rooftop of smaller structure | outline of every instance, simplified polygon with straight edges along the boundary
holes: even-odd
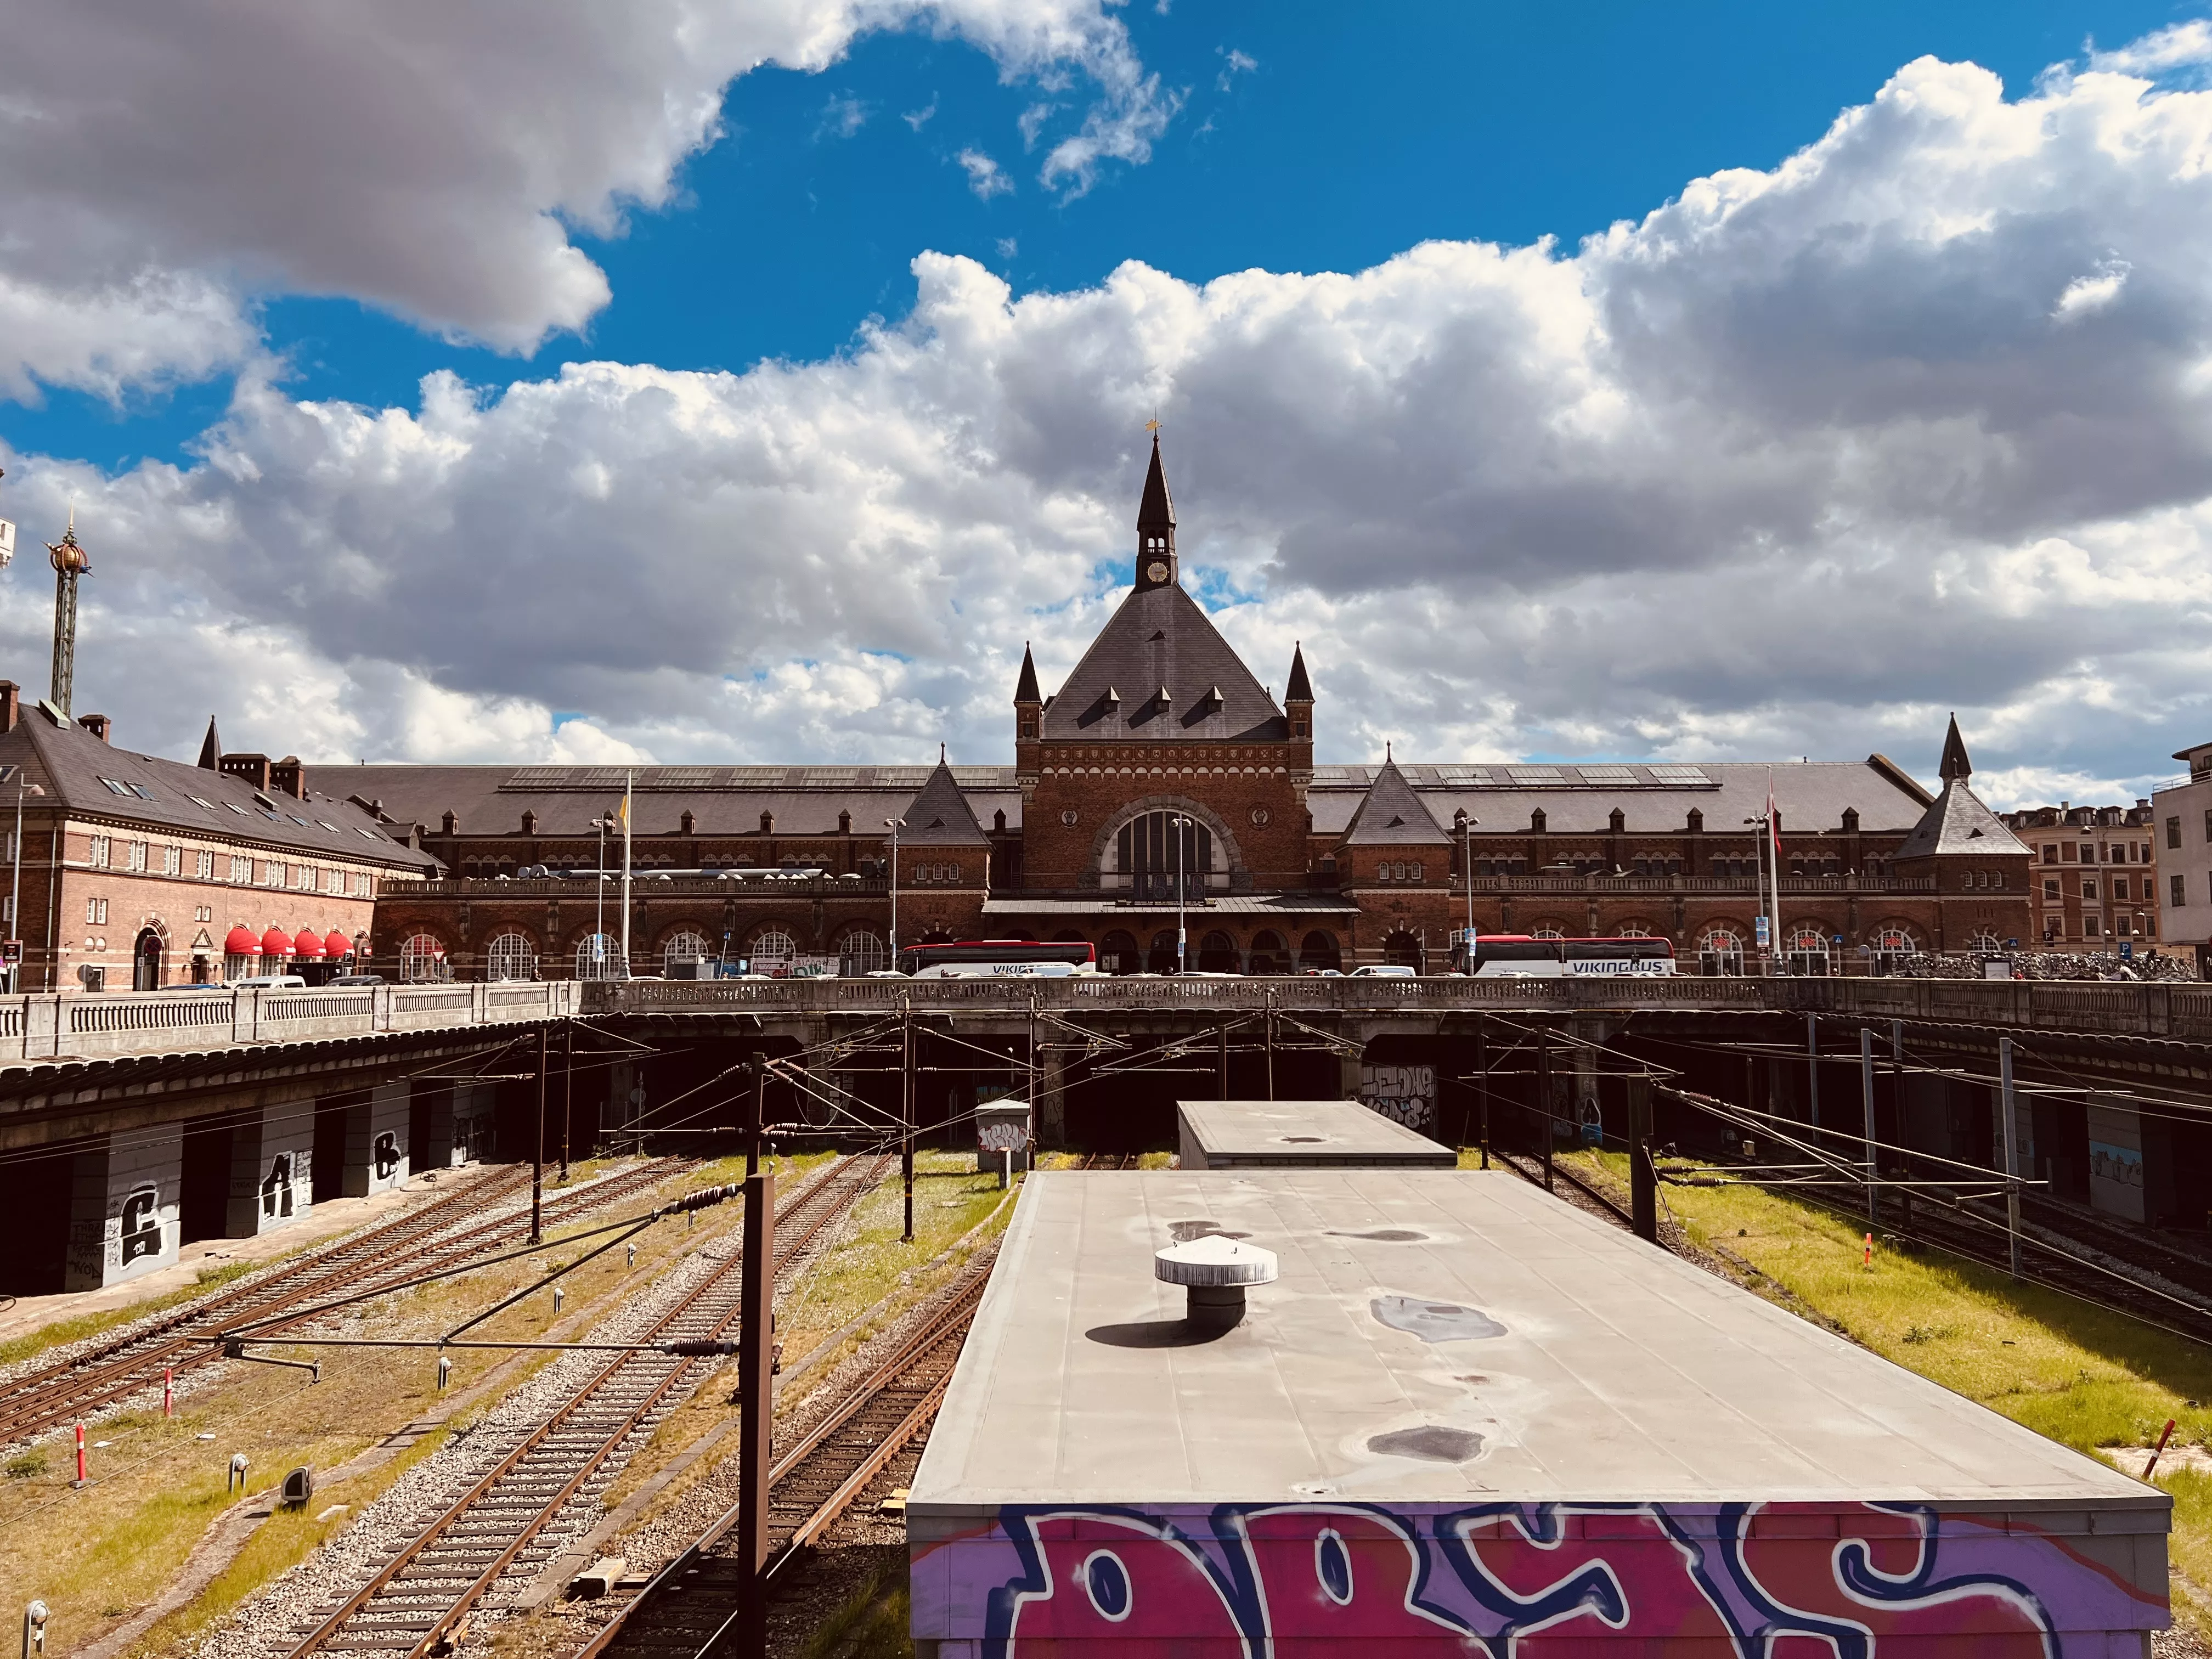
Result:
[[[1454,1168],[1458,1153],[1353,1099],[1272,1101],[1192,1100],[1177,1103],[1183,1169],[1327,1167],[1360,1165]]]

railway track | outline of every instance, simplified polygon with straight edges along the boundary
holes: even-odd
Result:
[[[418,1530],[353,1595],[323,1608],[313,1625],[298,1629],[290,1659],[346,1653],[396,1659],[457,1645],[471,1610],[509,1570],[541,1567],[556,1548],[542,1536],[572,1504],[592,1501],[621,1466],[617,1454],[644,1441],[717,1362],[657,1352],[631,1352],[599,1369],[456,1500],[422,1521]],[[889,1158],[868,1157],[835,1164],[780,1206],[775,1239],[779,1285],[805,1255],[893,1164]],[[633,1338],[640,1343],[720,1340],[739,1316],[742,1253],[733,1249],[670,1309]]]
[[[769,1527],[770,1578],[848,1512],[894,1457],[927,1432],[949,1383],[998,1249],[994,1242],[978,1252],[919,1328],[854,1387],[827,1416],[775,1459],[769,1474]],[[738,1513],[733,1506],[714,1522],[602,1627],[573,1659],[701,1659],[723,1642],[737,1611],[745,1575],[733,1535]]]
[[[1553,1180],[1567,1183],[1588,1201],[1580,1207],[1592,1208],[1623,1227],[1633,1227],[1630,1211],[1574,1169],[1554,1159],[1553,1165]],[[1546,1185],[1541,1158],[1524,1154],[1504,1152],[1493,1146],[1490,1157],[1540,1188]]]
[[[161,1318],[0,1385],[0,1445],[30,1438],[162,1383],[165,1371],[185,1372],[222,1359],[221,1349],[192,1332],[279,1319],[289,1309],[307,1309],[336,1293],[352,1294],[465,1264],[471,1258],[519,1244],[528,1237],[528,1212],[521,1210],[471,1223],[484,1211],[527,1190],[528,1169],[503,1166],[406,1213],[308,1253],[244,1286],[191,1300]],[[653,1188],[691,1166],[688,1160],[659,1159],[549,1197],[541,1207],[545,1224],[557,1224]],[[263,1328],[265,1334],[284,1328],[281,1322]]]

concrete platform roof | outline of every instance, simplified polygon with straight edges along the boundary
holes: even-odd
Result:
[[[1458,1153],[1353,1100],[1177,1102],[1182,1167],[1187,1170],[1256,1167],[1338,1167],[1348,1165],[1454,1168]]]
[[[1038,1503],[1884,1501],[2050,1512],[2116,1509],[2157,1510],[2135,1521],[2163,1530],[2166,1497],[1563,1204],[1505,1172],[1350,1170],[1048,1172],[1031,1175],[919,1470],[907,1513],[917,1540],[989,1516],[1003,1504]],[[1182,1291],[1154,1279],[1152,1252],[1210,1227],[1246,1235],[1279,1255],[1280,1279],[1252,1290],[1244,1323],[1210,1341],[1188,1340]]]

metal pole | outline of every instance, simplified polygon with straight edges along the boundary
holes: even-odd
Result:
[[[1179,975],[1187,972],[1187,939],[1184,914],[1186,878],[1183,843],[1183,836],[1189,820],[1179,815],[1170,819],[1176,834],[1177,854],[1177,915],[1176,970]]]
[[[771,1465],[775,1176],[758,1172],[745,1180],[744,1255],[742,1270],[738,1368],[740,1405],[738,1556],[742,1565],[739,1652],[749,1656],[766,1654],[768,1586],[761,1572],[768,1558],[769,1472]]]
[[[890,966],[896,970],[898,967],[897,887],[898,863],[898,831],[903,823],[902,819],[893,818],[884,820],[885,827],[890,830],[890,856],[889,882],[890,911]]]
[[[564,1023],[564,1079],[563,1103],[560,1141],[560,1182],[565,1186],[569,1179],[569,1155],[571,1127],[573,1116],[573,1024]]]
[[[628,979],[631,974],[630,955],[631,945],[632,817],[634,801],[634,771],[626,772],[623,820],[623,854],[622,937],[623,979]]]
[[[1632,1197],[1632,1227],[1636,1237],[1649,1243],[1658,1243],[1656,1178],[1650,1146],[1653,1133],[1650,1086],[1648,1078],[1638,1077],[1627,1080]]]
[[[1491,1118],[1490,1070],[1486,1048],[1486,1021],[1478,1017],[1476,1042],[1480,1109],[1481,1115],[1480,1167],[1485,1170],[1490,1169]]]
[[[1897,1145],[1901,1147],[1909,1146],[1906,1104],[1902,1064],[1902,1020],[1892,1020],[1891,1024],[1891,1093],[1893,1107],[1893,1128],[1898,1138]],[[1900,1189],[1899,1202],[1905,1224],[1909,1225],[1911,1219],[1912,1190],[1909,1185]],[[1901,1160],[1909,1177],[1912,1168],[1908,1152]]]
[[[1218,1098],[1225,1101],[1230,1098],[1228,1066],[1229,1061],[1228,1026],[1224,1024],[1217,1028],[1218,1059]]]
[[[2015,1280],[2021,1277],[2021,1255],[2020,1237],[2021,1194],[2012,1038],[2000,1037],[1999,1050],[2002,1103],[2002,1125],[2004,1139],[2004,1165],[2007,1180],[2007,1206],[2010,1274]]]
[[[1471,837],[1474,820],[1470,817],[1463,823],[1463,878],[1465,882],[1467,924],[1464,949],[1463,970],[1469,977],[1475,974],[1475,932],[1474,917]]]
[[[1808,1104],[1811,1125],[1817,1128],[1820,1123],[1818,1062],[1819,1055],[1816,1016],[1809,1012],[1806,1017],[1808,1067]]]
[[[759,1152],[765,1121],[764,1093],[767,1068],[764,1053],[755,1050],[750,1059],[755,1082],[746,1134],[747,1176],[750,1176],[759,1172]]]
[[[913,1142],[915,1063],[909,1000],[902,998],[902,1092],[901,1112],[902,1138],[902,1169],[904,1198],[903,1243],[914,1242],[914,1153]]]
[[[542,1170],[545,1137],[547,1028],[540,1024],[540,1046],[537,1072],[537,1119],[532,1152],[531,1228],[528,1243],[535,1246],[542,1242]]]
[[[7,935],[18,943],[19,960],[9,967],[8,983],[10,994],[20,991],[22,965],[20,960],[21,927],[20,922],[20,890],[23,811],[27,781],[26,775],[19,772],[15,826],[13,847],[13,866]]]
[[[1551,1081],[1551,1053],[1547,1030],[1540,1036],[1538,1054],[1538,1069],[1544,1182],[1545,1189],[1549,1193],[1553,1188],[1553,1151],[1554,1135]]]
[[[1875,1068],[1870,1028],[1863,1027],[1860,1035],[1861,1072],[1864,1120],[1867,1212],[1869,1224],[1879,1224],[1878,1200]]]
[[[1270,1101],[1275,1100],[1274,1053],[1275,1029],[1275,994],[1271,986],[1267,992],[1267,1007],[1265,1026],[1265,1042],[1267,1086],[1267,1098]]]

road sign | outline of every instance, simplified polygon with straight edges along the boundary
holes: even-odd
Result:
[[[12,939],[0,942],[0,964],[13,966],[20,963],[22,959],[22,941]]]
[[[2133,952],[2133,943],[2131,939],[2124,939],[2119,942],[2118,952],[2121,961],[2132,961]]]
[[[1771,945],[1771,928],[1770,919],[1762,914],[1754,919],[1755,933],[1755,942],[1758,947],[1764,949]]]

